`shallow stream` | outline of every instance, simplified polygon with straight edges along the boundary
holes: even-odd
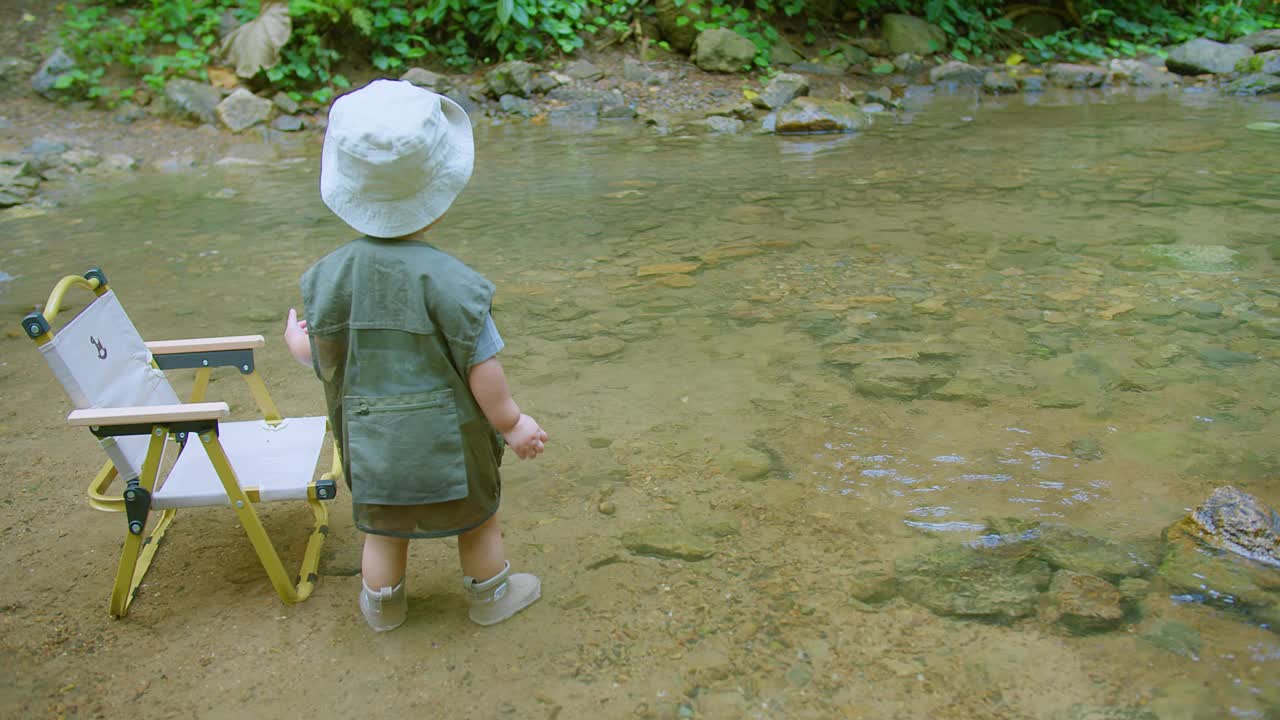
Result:
[[[114,715],[148,694],[145,716],[224,716],[316,706],[321,716],[435,711],[484,717],[1247,718],[1280,716],[1280,636],[1252,614],[1206,605],[1151,576],[1150,592],[1116,630],[1076,636],[1037,611],[1007,623],[944,617],[866,583],[891,582],[895,562],[981,538],[993,518],[1062,523],[1141,548],[1158,564],[1161,531],[1226,483],[1279,505],[1280,234],[1280,136],[1245,129],[1280,114],[1280,104],[1185,94],[993,98],[908,96],[905,110],[855,137],[663,137],[628,123],[588,128],[481,126],[475,178],[431,239],[496,282],[495,318],[508,346],[502,357],[519,401],[553,436],[547,454],[532,464],[507,458],[503,521],[512,562],[543,577],[545,600],[515,621],[483,632],[467,626],[450,541],[420,544],[410,564],[411,622],[387,637],[368,634],[355,610],[359,541],[340,498],[316,596],[298,607],[280,606],[228,513],[181,514],[128,620],[110,621],[105,607],[122,519],[92,512],[79,494],[98,461],[92,437],[61,426],[68,405],[25,337],[0,339],[0,463],[11,489],[0,507],[0,559],[16,576],[0,590],[0,674],[20,679],[0,690],[0,715]],[[286,413],[323,413],[318,384],[285,356],[278,334],[303,269],[350,234],[319,203],[314,147],[295,162],[82,183],[45,216],[0,222],[0,303],[12,328],[59,276],[101,265],[147,339],[262,333],[270,340],[260,364]],[[305,542],[305,511],[267,513],[291,550]],[[631,550],[661,540],[711,556],[702,560],[656,559]],[[246,417],[253,409],[234,375],[212,386]]]

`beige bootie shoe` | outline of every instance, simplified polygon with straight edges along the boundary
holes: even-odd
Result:
[[[486,626],[495,624],[507,619],[539,599],[541,587],[539,578],[531,574],[510,572],[510,565],[508,561],[501,572],[486,581],[480,582],[469,576],[464,578],[464,585],[467,591],[470,605],[469,616],[473,622]]]
[[[359,600],[359,605],[368,624],[374,631],[384,632],[396,629],[405,622],[407,615],[407,598],[403,580],[393,588],[385,587],[375,591],[368,587],[362,579],[362,588]]]

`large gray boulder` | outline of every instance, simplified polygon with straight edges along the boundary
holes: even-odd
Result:
[[[901,14],[888,14],[882,18],[882,32],[891,54],[910,53],[921,55],[927,55],[947,51],[946,33],[939,27],[913,16]]]
[[[536,67],[531,63],[520,61],[513,61],[500,64],[491,69],[485,76],[485,80],[488,94],[496,98],[506,95],[513,95],[523,98],[529,97],[533,90]]]
[[[655,0],[654,5],[658,24],[662,37],[674,50],[687,53],[691,50],[698,35],[695,22],[702,17],[692,10],[693,4],[687,1],[677,6],[675,0]]]
[[[75,69],[76,65],[74,60],[59,47],[43,62],[31,79],[31,85],[33,90],[47,99],[55,99],[60,90],[57,86],[58,78]]]
[[[227,128],[237,133],[268,120],[273,106],[271,101],[257,96],[241,86],[216,106],[216,113],[218,117]]]
[[[693,47],[693,61],[700,68],[709,72],[731,73],[740,72],[750,65],[756,54],[756,47],[751,41],[731,30],[723,28],[713,28],[698,34]]]
[[[204,123],[212,123],[216,121],[216,110],[222,98],[220,91],[211,85],[204,84],[181,78],[175,78],[167,82],[164,89],[164,95],[168,110],[172,114],[182,118],[191,119]]]
[[[848,133],[870,127],[870,116],[847,102],[836,100],[822,100],[805,97],[799,97],[777,112],[774,131],[779,134]]]
[[[1254,51],[1245,45],[1224,44],[1203,38],[1198,38],[1175,48],[1169,52],[1165,65],[1170,71],[1184,75],[1221,74],[1233,72],[1237,62],[1252,55]]]
[[[1243,45],[1251,49],[1255,52],[1263,52],[1273,50],[1280,50],[1280,28],[1271,29],[1258,31],[1237,39],[1234,44]]]

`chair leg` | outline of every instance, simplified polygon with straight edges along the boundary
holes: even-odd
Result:
[[[124,544],[111,597],[110,608],[113,617],[120,618],[125,616],[137,590],[149,569],[163,537],[176,514],[176,509],[164,510],[155,528],[145,538],[141,535],[128,534]]]
[[[313,512],[315,523],[306,548],[298,578],[298,583],[294,602],[300,602],[309,597],[318,578],[317,572],[322,546],[328,532],[327,521],[328,517],[327,508],[318,500],[310,498],[309,503]]]
[[[310,502],[317,523],[308,542],[299,579],[296,585],[290,581],[279,555],[259,519],[250,500],[241,488],[234,471],[215,433],[207,430],[199,435],[211,462],[223,484],[224,489],[272,584],[281,600],[289,604],[300,602],[310,595],[315,583],[321,545],[327,532],[327,510],[315,499]]]

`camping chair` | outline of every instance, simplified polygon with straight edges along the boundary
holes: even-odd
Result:
[[[304,601],[313,591],[322,543],[327,531],[327,510],[320,501],[335,498],[339,463],[335,453],[333,471],[314,481],[314,473],[328,428],[326,417],[282,418],[255,368],[253,350],[265,344],[261,335],[143,343],[100,269],[92,269],[82,277],[68,275],[56,284],[43,310],[24,317],[23,329],[36,344],[77,408],[67,417],[70,425],[88,427],[110,457],[87,489],[91,506],[100,510],[125,513],[128,526],[109,607],[114,617],[124,617],[163,537],[178,509],[231,504],[279,597],[288,604]],[[297,579],[291,580],[254,509],[254,503],[302,499],[309,503],[315,519]],[[230,413],[226,402],[204,402],[212,368],[235,367],[246,381],[264,419],[240,422],[220,422]],[[91,304],[55,333],[51,327],[68,289],[85,288],[97,295]],[[166,369],[196,369],[191,401],[182,404],[163,373]],[[167,439],[177,440],[178,455],[162,478]],[[122,493],[106,494],[116,477],[125,480]],[[151,532],[143,538],[152,510],[161,513]]]

